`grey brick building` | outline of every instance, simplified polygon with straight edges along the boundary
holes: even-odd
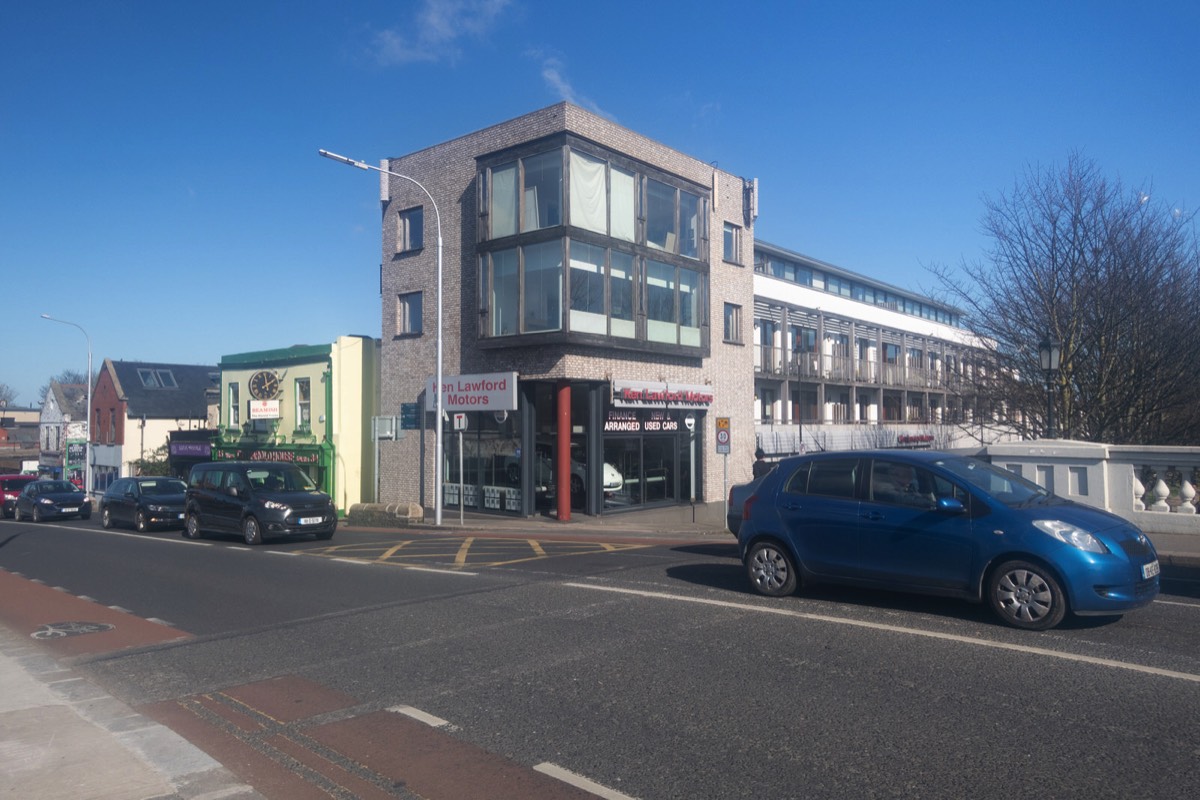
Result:
[[[561,103],[382,164],[383,169],[419,181],[436,201],[443,243],[443,344],[446,409],[459,418],[445,423],[445,464],[435,465],[431,392],[437,348],[436,217],[422,189],[395,175],[381,174],[382,236],[382,411],[389,415],[408,408],[409,431],[381,448],[380,500],[433,504],[433,469],[443,469],[446,509],[466,508],[524,515],[604,514],[639,508],[721,503],[727,465],[715,449],[717,420],[728,421],[737,478],[749,470],[755,430],[752,351],[754,183],[695,159],[570,104]],[[482,375],[502,389],[498,399],[465,396]]]

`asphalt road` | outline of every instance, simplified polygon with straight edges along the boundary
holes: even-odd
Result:
[[[553,764],[622,796],[644,798],[831,797],[1196,797],[1200,786],[1200,574],[1166,570],[1160,601],[1119,620],[1078,620],[1041,635],[1001,627],[985,609],[956,601],[827,588],[776,601],[750,594],[731,540],[670,546],[340,532],[332,542],[294,541],[247,548],[236,538],[188,542],[175,533],[104,532],[95,521],[35,525],[0,521],[0,568],[189,633],[183,640],[76,656],[73,663],[126,702],[184,728],[215,724],[202,705],[257,702],[278,723],[285,694],[332,743],[406,751],[407,734],[380,710],[412,709],[435,720],[442,746],[469,746],[469,757],[527,767]],[[483,772],[462,796],[495,797]],[[223,763],[239,752],[209,736]]]

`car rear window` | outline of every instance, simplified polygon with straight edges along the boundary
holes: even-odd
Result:
[[[10,491],[20,489],[37,478],[31,477],[19,477],[17,478],[12,478],[0,479],[0,489]]]

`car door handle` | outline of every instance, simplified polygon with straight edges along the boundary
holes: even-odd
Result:
[[[781,504],[784,509],[790,511],[794,511],[801,510],[802,504],[795,502],[785,502]]]
[[[884,515],[882,513],[875,511],[869,511],[861,514],[862,518],[873,521],[878,521],[884,519]]]

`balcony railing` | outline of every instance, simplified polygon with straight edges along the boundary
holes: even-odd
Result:
[[[861,359],[854,356],[822,354],[815,352],[788,352],[783,348],[770,345],[757,345],[755,351],[755,371],[761,376],[804,381],[877,386],[913,390],[928,390],[958,394],[969,393],[985,382],[974,376],[961,374],[936,366],[932,368]]]

